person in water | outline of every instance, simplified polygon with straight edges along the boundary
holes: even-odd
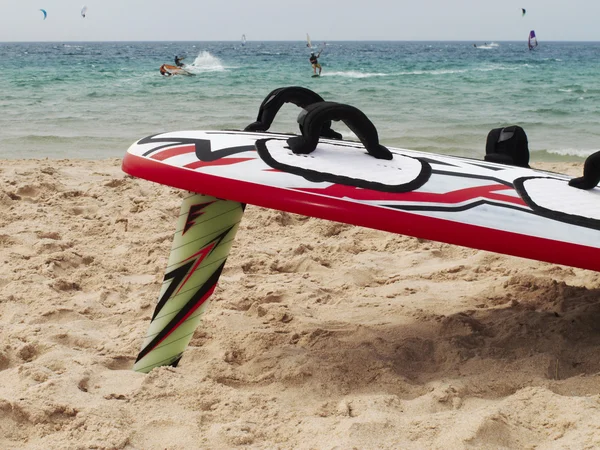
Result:
[[[315,55],[316,54],[312,51],[309,60],[312,66],[315,76],[317,73],[317,68],[318,70],[318,75],[321,75],[322,68],[318,61],[319,56],[320,58],[321,51],[319,51],[319,53]]]
[[[175,65],[178,67],[183,67],[184,63],[183,65],[182,61],[184,59],[186,58],[182,57],[181,57],[177,55],[175,57]]]

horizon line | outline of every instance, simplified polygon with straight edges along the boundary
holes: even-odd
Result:
[[[229,39],[227,40],[46,40],[40,41],[36,40],[26,41],[0,41],[0,44],[31,43],[65,43],[70,42],[85,43],[105,43],[109,42],[116,43],[128,43],[132,42],[141,43],[147,43],[190,42],[239,42],[239,39]],[[496,42],[506,42],[510,43],[515,42],[517,43],[525,41],[527,39],[515,40],[493,40],[478,39],[468,40],[462,39],[458,40],[442,39],[416,39],[412,40],[400,39],[365,39],[359,40],[339,39],[323,41],[324,43],[331,42],[454,42],[458,43],[487,42],[491,43]],[[600,40],[544,40],[545,43],[577,42],[582,43],[600,43]],[[247,39],[247,42],[306,42],[303,40],[269,39],[257,40]]]

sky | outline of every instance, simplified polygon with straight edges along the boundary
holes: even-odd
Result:
[[[534,29],[540,41],[600,41],[600,0],[523,0],[478,0],[304,0],[300,1],[270,0],[0,0],[0,42],[45,41],[237,41],[244,33],[250,41],[283,40],[303,40],[308,32],[315,41],[360,40],[406,40],[513,41],[525,39],[530,29]],[[88,6],[87,18],[81,18],[80,11],[84,4]],[[43,20],[42,8],[48,12],[47,20]],[[521,8],[526,8],[527,14],[522,18]]]

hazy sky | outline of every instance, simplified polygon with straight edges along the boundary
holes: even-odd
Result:
[[[509,0],[411,0],[305,0],[301,1],[267,0],[83,0],[0,0],[0,41],[103,41],[142,40],[175,41],[238,40],[243,33],[250,40],[303,40],[308,31],[314,41],[353,40],[464,40],[476,42],[525,39],[530,29],[535,30],[539,40],[583,40],[600,41],[600,0],[527,0],[520,2]],[[85,3],[89,12],[84,20],[80,15],[80,9]],[[520,7],[526,8],[527,16],[521,17]],[[45,21],[40,8],[49,12]]]

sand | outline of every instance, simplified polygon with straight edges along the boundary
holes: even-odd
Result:
[[[234,449],[580,449],[600,447],[600,273],[464,248],[248,206],[235,243],[212,302],[179,366],[154,369],[148,376],[131,371],[155,305],[183,192],[130,177],[121,172],[119,159],[105,160],[38,160],[2,161],[0,174],[0,449]],[[582,165],[561,163],[535,166],[579,175]]]

